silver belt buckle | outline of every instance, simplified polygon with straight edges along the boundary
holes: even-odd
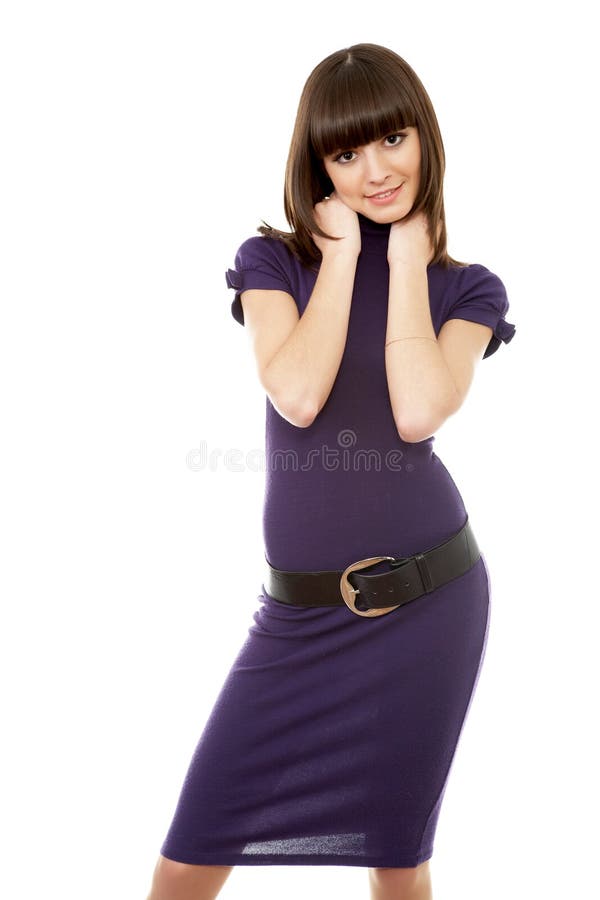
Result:
[[[347,606],[357,615],[367,617],[372,617],[382,615],[390,612],[398,608],[402,604],[383,608],[370,608],[366,610],[360,610],[356,608],[355,601],[356,595],[360,593],[359,589],[354,589],[347,579],[348,574],[353,571],[365,568],[372,564],[386,560],[395,560],[394,556],[377,556],[357,561],[349,565],[342,574],[340,581],[340,589],[342,597]]]

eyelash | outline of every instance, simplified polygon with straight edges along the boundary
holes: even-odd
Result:
[[[340,162],[341,165],[346,165],[354,160],[349,160],[341,161],[341,157],[347,153],[351,153],[355,151],[350,150],[346,150],[334,157],[333,162]],[[386,136],[383,140],[387,140],[391,137],[399,137],[403,139],[397,143],[393,145],[388,145],[394,148],[399,146],[403,143],[407,136],[406,134],[398,133],[394,133],[396,134]]]

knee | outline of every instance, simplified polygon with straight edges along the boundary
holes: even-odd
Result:
[[[213,900],[216,896],[232,870],[234,866],[196,865],[179,862],[159,855],[153,874],[151,891],[146,900],[187,900],[193,896],[196,900]]]
[[[380,886],[383,888],[390,888],[395,887],[404,891],[413,890],[428,882],[430,877],[429,868],[429,862],[428,860],[415,867],[375,867],[369,869],[369,876],[374,885]]]
[[[186,876],[186,870],[192,868],[188,865],[159,855],[154,869],[152,883],[152,891],[148,900],[159,900],[168,889],[185,880]]]
[[[163,900],[170,895],[173,896],[178,879],[178,874],[182,873],[183,869],[183,865],[160,855],[159,855],[153,872],[151,888],[146,900]]]
[[[183,877],[190,866],[187,864],[179,862],[163,856],[159,854],[154,871],[154,879],[160,882]]]

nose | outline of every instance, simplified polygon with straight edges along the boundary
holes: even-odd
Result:
[[[369,186],[379,187],[384,185],[389,173],[388,166],[385,159],[377,153],[377,149],[373,149],[372,152],[365,151],[365,175]]]

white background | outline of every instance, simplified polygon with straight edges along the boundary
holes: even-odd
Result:
[[[1,477],[2,873],[10,900],[35,897],[144,900],[189,759],[218,691],[253,619],[263,573],[261,510],[264,473],[245,458],[262,453],[265,405],[245,330],[233,320],[224,275],[239,245],[263,220],[284,229],[283,174],[300,91],[313,66],[336,49],[363,41],[385,44],[405,58],[423,80],[438,115],[447,155],[445,194],[450,253],[497,271],[508,290],[514,341],[480,364],[466,405],[436,435],[435,449],[458,483],[493,577],[492,620],[486,660],[446,794],[431,865],[435,900],[594,896],[598,802],[596,548],[598,503],[595,444],[598,319],[597,256],[598,162],[596,45],[589,4],[252,3],[243,5],[172,2],[34,3],[4,3],[0,21],[1,159]],[[365,868],[238,866],[220,894],[229,898],[368,897]],[[217,454],[213,468],[192,465],[201,446]],[[242,450],[242,465],[226,464],[223,453]]]

